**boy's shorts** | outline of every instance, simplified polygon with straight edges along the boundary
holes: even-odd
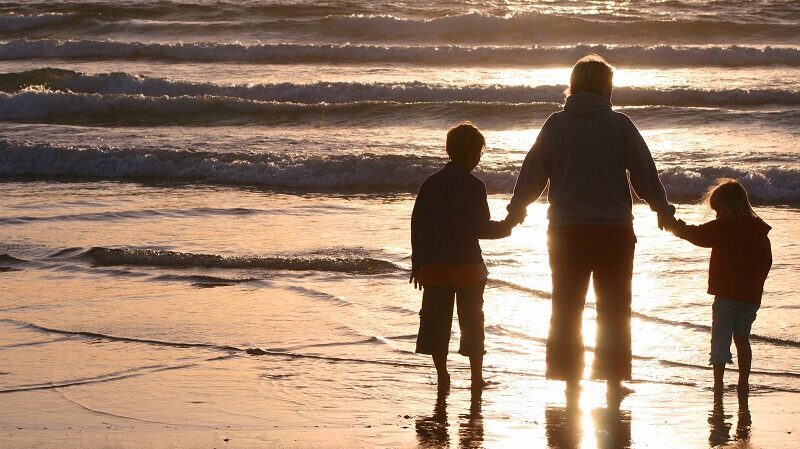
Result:
[[[458,316],[461,333],[460,347],[458,353],[465,356],[480,355],[484,354],[484,332],[483,295],[485,284],[475,286],[454,288],[450,287],[424,287],[422,306],[420,313],[420,324],[416,348],[416,353],[435,355],[447,354],[450,340],[454,309],[454,303],[458,305]]]
[[[709,364],[713,365],[718,364],[732,363],[732,354],[730,350],[732,335],[748,337],[751,331],[752,324],[755,320],[759,305],[734,300],[719,296],[715,296],[712,311],[712,327],[711,350]]]

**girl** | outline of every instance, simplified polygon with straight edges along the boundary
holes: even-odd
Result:
[[[733,363],[730,348],[732,336],[736,346],[739,369],[738,392],[747,393],[752,355],[749,339],[750,330],[761,302],[764,284],[772,263],[771,245],[767,234],[771,228],[752,209],[745,189],[734,179],[721,179],[705,195],[704,200],[716,214],[716,219],[698,226],[687,225],[681,219],[669,226],[673,234],[698,246],[712,248],[709,270],[709,282],[708,293],[715,296],[713,306],[710,362],[714,372],[714,391],[720,393],[723,388],[723,379],[726,363]]]

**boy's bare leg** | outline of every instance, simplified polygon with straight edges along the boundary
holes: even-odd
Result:
[[[721,393],[724,388],[724,383],[723,379],[725,370],[725,363],[713,364],[714,384],[713,388],[715,393]]]
[[[751,369],[752,357],[752,352],[748,336],[739,336],[735,335],[733,337],[737,351],[737,357],[739,373],[738,388],[740,392],[749,390],[749,377]]]
[[[440,389],[446,389],[450,387],[450,376],[447,370],[447,353],[443,354],[438,354],[432,355],[433,360],[437,373],[437,383]]]
[[[471,384],[473,388],[481,388],[487,386],[488,382],[485,381],[482,376],[483,354],[478,355],[473,355],[469,356],[471,373]]]

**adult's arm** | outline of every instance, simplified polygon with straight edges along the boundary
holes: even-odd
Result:
[[[637,196],[646,201],[652,210],[658,214],[660,227],[663,220],[671,220],[675,212],[675,207],[669,204],[664,187],[658,176],[658,172],[650,151],[646,143],[636,127],[628,117],[623,115],[624,121],[626,165],[629,172],[631,184]]]
[[[525,210],[529,204],[537,200],[546,186],[550,176],[550,170],[552,137],[554,122],[552,114],[544,124],[535,142],[525,158],[516,182],[512,198],[507,208],[510,216],[521,219],[525,216]]]

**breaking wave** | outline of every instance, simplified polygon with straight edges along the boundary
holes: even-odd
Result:
[[[297,271],[325,271],[366,274],[384,273],[398,271],[398,266],[391,262],[368,257],[348,256],[315,257],[307,256],[286,257],[244,256],[227,256],[212,254],[199,254],[147,249],[93,247],[77,256],[97,266],[144,266],[178,268],[258,269]]]
[[[135,60],[142,59],[193,62],[247,62],[277,64],[302,63],[407,63],[425,65],[508,65],[534,67],[546,65],[572,65],[576,59],[590,53],[600,54],[619,65],[653,67],[682,67],[705,66],[740,67],[773,65],[800,66],[800,48],[792,47],[711,46],[629,45],[520,46],[401,45],[327,44],[299,44],[295,43],[259,44],[197,42],[181,43],[151,43],[96,40],[14,39],[0,43],[0,59],[96,59]]]
[[[368,40],[386,39],[424,41],[435,40],[449,42],[480,42],[489,39],[505,42],[557,42],[566,40],[584,42],[598,41],[635,42],[644,40],[661,41],[689,40],[711,42],[725,42],[745,35],[756,41],[784,42],[800,35],[800,31],[793,23],[760,23],[723,20],[673,17],[668,20],[623,20],[605,15],[597,18],[542,14],[533,12],[502,15],[491,15],[474,12],[431,19],[406,18],[389,15],[354,14],[346,16],[327,16],[322,23],[326,33]]]
[[[444,85],[419,82],[383,83],[345,82],[236,84],[178,81],[125,73],[85,74],[68,70],[48,68],[0,75],[0,119],[36,118],[49,115],[83,113],[111,113],[130,109],[155,113],[171,112],[212,106],[230,111],[255,111],[274,106],[275,102],[305,104],[350,104],[358,102],[392,102],[407,103],[430,102],[481,102],[514,104],[533,103],[562,103],[566,85]],[[619,106],[756,106],[771,105],[800,106],[800,91],[776,89],[710,89],[670,88],[666,89],[619,87],[614,90],[614,103]]]
[[[19,264],[26,263],[26,261],[25,260],[14,257],[7,254],[0,254],[0,264]]]
[[[42,144],[12,143],[0,140],[0,176],[17,176],[74,177],[131,180],[149,180],[161,182],[203,182],[217,184],[250,185],[311,191],[415,192],[423,180],[443,165],[443,158],[417,155],[374,154],[304,155],[280,153],[233,152],[219,153],[208,151],[94,147],[76,148]],[[719,177],[735,178],[745,185],[753,201],[763,204],[800,204],[800,169],[780,166],[760,167],[709,166],[698,168],[666,168],[659,174],[672,200],[693,200],[699,198]],[[511,192],[516,179],[518,163],[487,164],[476,171],[490,192]]]
[[[68,22],[72,20],[76,16],[73,14],[67,14],[51,12],[52,13],[34,14],[16,14],[12,13],[7,15],[0,15],[0,32],[16,32],[31,29],[51,26]]]

